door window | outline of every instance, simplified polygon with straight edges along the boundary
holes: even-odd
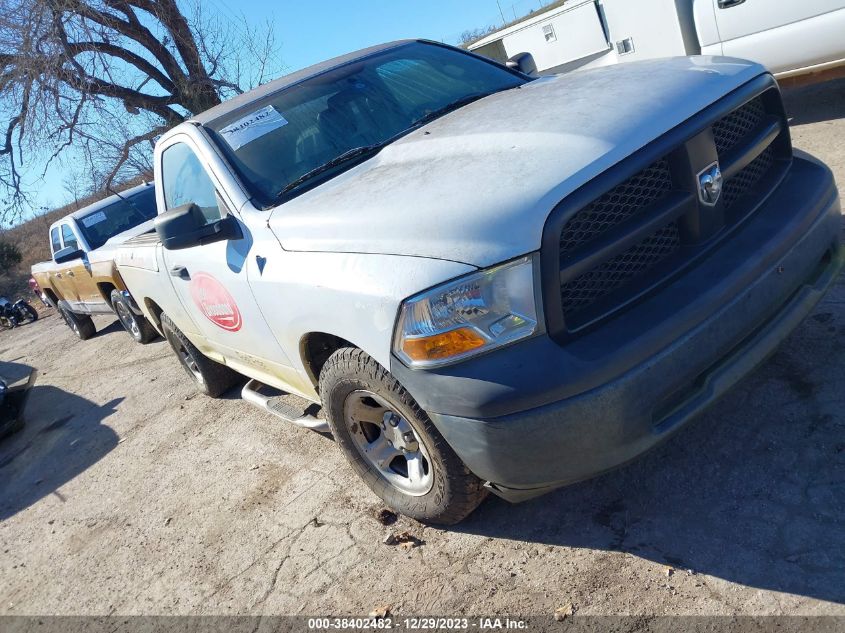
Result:
[[[72,247],[75,249],[78,249],[78,242],[76,237],[72,230],[68,224],[62,224],[61,229],[62,237],[65,248]]]
[[[200,208],[208,223],[214,222],[222,218],[214,185],[194,152],[185,143],[177,143],[167,148],[162,155],[162,183],[167,210],[187,204],[194,203]]]
[[[62,248],[61,243],[59,231],[59,227],[55,227],[51,229],[50,234],[52,251],[54,254]]]

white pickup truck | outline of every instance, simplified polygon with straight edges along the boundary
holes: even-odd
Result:
[[[621,465],[671,435],[759,363],[807,315],[837,274],[842,261],[839,197],[830,171],[818,161],[793,151],[778,86],[760,65],[735,59],[704,57],[645,62],[537,79],[474,54],[431,42],[403,41],[365,50],[294,73],[198,115],[164,135],[155,146],[156,232],[129,240],[115,252],[119,271],[145,315],[169,341],[189,375],[208,395],[220,394],[245,375],[244,398],[297,425],[331,432],[355,471],[388,505],[414,518],[439,523],[461,521],[489,491],[516,502]]]
[[[750,59],[762,64],[780,80],[798,76],[841,74],[845,59],[845,0],[567,0],[533,12],[525,18],[469,44],[469,50],[503,62],[521,53],[531,53],[537,72],[547,74],[678,55],[727,55]]]

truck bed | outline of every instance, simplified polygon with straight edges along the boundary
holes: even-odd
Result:
[[[134,237],[120,244],[114,251],[113,257],[116,265],[138,268],[155,272],[159,270],[156,254],[160,241],[158,234],[152,231]]]

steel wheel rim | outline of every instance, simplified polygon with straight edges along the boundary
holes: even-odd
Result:
[[[135,317],[124,304],[120,302],[115,302],[115,309],[118,317],[124,327],[133,337],[138,338],[140,337],[140,330]]]
[[[204,384],[204,379],[201,373],[198,365],[194,357],[187,349],[184,345],[180,344],[177,353],[182,363],[199,384]]]
[[[360,455],[372,467],[392,486],[403,493],[413,496],[423,496],[431,490],[434,482],[433,466],[426,447],[408,421],[403,417],[384,399],[369,391],[359,390],[348,395],[344,403],[344,422]]]

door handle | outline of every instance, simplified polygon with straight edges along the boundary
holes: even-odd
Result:
[[[721,9],[726,9],[734,7],[744,3],[746,0],[718,0],[718,7]]]
[[[174,266],[170,271],[170,275],[181,279],[186,281],[190,281],[191,277],[188,270],[185,266]]]

